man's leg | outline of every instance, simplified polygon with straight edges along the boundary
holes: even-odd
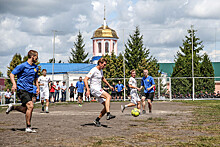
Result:
[[[104,98],[106,99],[105,104],[105,106],[107,114],[107,120],[109,120],[115,118],[116,116],[110,114],[110,103],[111,97],[108,93],[104,91],[101,95],[101,96],[99,97]]]
[[[149,114],[150,113],[152,112],[152,102],[149,98],[148,101]]]
[[[48,111],[49,105],[49,101],[50,100],[46,99],[46,113],[49,113],[49,109]]]
[[[26,113],[26,121],[27,127],[31,127],[31,122],[32,114],[34,106],[32,101],[29,101],[26,105],[27,108]]]
[[[66,92],[64,92],[64,102],[66,102]]]
[[[142,104],[142,110],[143,108],[142,113],[145,114],[146,113],[145,106],[146,105],[145,100],[146,97],[142,96],[141,100]]]
[[[132,107],[136,105],[137,104],[131,103],[130,103],[126,105],[125,106],[121,105],[121,108],[122,114],[127,107]]]
[[[56,90],[55,93],[54,102],[56,102],[57,92]]]

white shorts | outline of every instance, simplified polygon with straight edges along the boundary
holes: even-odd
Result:
[[[135,104],[136,106],[137,104],[137,102],[141,101],[141,100],[137,92],[138,91],[132,91],[134,92],[131,91],[130,95],[131,93],[131,102]]]
[[[105,99],[100,97],[104,91],[103,89],[91,89],[91,94],[98,99],[98,100],[101,104],[107,100]]]
[[[40,94],[41,100],[48,99],[49,99],[49,90],[40,90]]]

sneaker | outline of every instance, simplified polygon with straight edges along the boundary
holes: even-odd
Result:
[[[12,111],[13,105],[11,104],[9,104],[7,110],[6,109],[6,114],[7,114],[11,113],[9,112]]]
[[[46,113],[49,113],[49,111],[46,111]]]
[[[152,113],[151,109],[150,111],[149,109],[149,113]]]
[[[107,120],[114,119],[116,116],[110,114],[108,115],[107,116]]]
[[[36,133],[36,131],[30,128],[26,128],[25,131],[25,132],[30,133]]]
[[[121,104],[121,108],[122,114],[123,112],[125,109],[126,108],[122,105]]]
[[[146,114],[146,110],[144,110],[143,109],[142,114]]]
[[[101,127],[101,123],[98,121],[94,120],[94,122],[93,122],[96,127]]]
[[[77,106],[82,107],[82,105],[80,104]]]

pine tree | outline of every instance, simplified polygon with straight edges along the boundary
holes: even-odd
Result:
[[[10,80],[10,74],[14,69],[16,66],[22,63],[22,59],[21,55],[16,53],[13,57],[11,63],[10,61],[10,66],[6,68],[8,68],[7,73],[7,75],[9,79],[5,79],[5,91],[7,89],[11,89],[12,85],[11,81]]]
[[[192,34],[193,36],[193,57],[194,73],[194,77],[198,77],[201,76],[200,63],[202,60],[202,56],[199,54],[201,50],[202,51],[204,46],[203,45],[201,40],[200,42],[200,38],[196,37],[195,33],[198,32],[195,30],[191,30],[191,29],[187,31],[189,35],[184,37],[187,39],[183,40],[182,46],[180,46],[180,51],[178,51],[174,61],[175,61],[175,65],[173,69],[172,77],[192,77]],[[185,78],[183,79],[173,79],[172,82],[172,92],[175,93],[187,94],[188,93],[192,94],[192,78]],[[200,91],[202,88],[202,83],[201,79],[195,79],[195,88],[196,92]]]
[[[214,77],[214,69],[210,60],[207,54],[205,53],[203,57],[203,61],[202,61],[200,70],[202,78],[203,77]],[[206,78],[202,79],[202,81],[203,89],[206,90],[202,92],[208,91],[208,93],[213,93],[215,88],[215,82],[214,80],[216,79],[212,78]]]
[[[140,35],[140,32],[138,27],[136,27],[136,29],[133,35],[129,35],[130,39],[129,38],[127,44],[125,44],[125,55],[126,69],[130,70],[129,71],[133,69],[138,69],[138,65],[142,60],[144,58],[149,58],[150,61],[151,57],[150,55],[149,57],[149,49],[146,49],[143,44],[143,35]]]
[[[0,70],[0,77],[3,77],[3,74]]]
[[[89,61],[89,59],[86,60],[86,59],[88,55],[88,53],[85,53],[85,48],[84,50],[85,45],[83,40],[81,32],[79,30],[79,34],[77,36],[76,42],[74,42],[74,48],[71,48],[71,53],[72,57],[69,57],[69,61],[67,62],[72,63],[88,63]]]

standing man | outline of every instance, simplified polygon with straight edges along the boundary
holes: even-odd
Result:
[[[31,129],[31,123],[32,113],[34,106],[32,101],[33,89],[33,82],[35,82],[37,87],[37,93],[39,93],[38,74],[38,66],[33,63],[36,63],[38,59],[38,52],[33,50],[30,50],[28,53],[28,60],[25,62],[19,65],[11,72],[10,77],[11,81],[13,85],[12,87],[12,91],[17,90],[18,97],[21,99],[22,105],[20,106],[14,106],[10,104],[9,105],[8,109],[6,110],[6,114],[9,114],[10,111],[15,110],[22,112],[25,114],[26,114],[26,123],[27,127],[26,127],[25,131],[31,133],[35,133],[36,131]],[[15,79],[15,75],[17,75],[17,86],[15,80]]]
[[[50,96],[50,101],[53,102],[55,101],[54,96],[55,89],[56,87],[52,81],[50,84],[50,94],[49,98]]]
[[[42,112],[44,112],[44,100],[46,100],[46,113],[49,113],[48,109],[49,105],[49,88],[50,78],[46,76],[47,70],[45,69],[43,69],[42,72],[43,75],[39,77],[39,78],[38,82],[39,80],[40,90],[40,96],[42,107]]]
[[[123,97],[122,98],[122,93],[124,89],[123,83],[122,85],[120,80],[116,86],[117,97],[118,101],[120,96],[121,101]]]
[[[122,114],[123,112],[125,109],[125,108],[130,107],[136,106],[137,104],[137,109],[141,110],[140,109],[141,106],[140,105],[141,98],[140,100],[138,93],[137,94],[137,90],[140,91],[140,88],[137,87],[137,81],[135,80],[136,72],[134,69],[130,71],[131,75],[130,79],[129,80],[128,86],[131,88],[131,93],[130,91],[131,97],[131,102],[128,104],[124,106],[122,104],[121,107]]]
[[[78,102],[80,107],[82,107],[83,94],[85,87],[84,81],[82,81],[82,77],[80,75],[79,80],[76,84],[76,89],[78,93]]]
[[[142,114],[145,114],[146,113],[145,106],[145,100],[146,98],[148,102],[149,112],[150,113],[152,113],[152,104],[154,96],[154,88],[155,84],[154,79],[150,76],[148,75],[148,71],[146,68],[144,71],[143,69],[144,77],[142,78],[140,90],[141,89],[144,87],[144,89],[145,97],[142,97],[142,107],[143,109]]]
[[[6,92],[5,91],[5,96],[6,104],[9,104],[10,103],[11,93],[8,88]]]
[[[98,64],[96,67],[92,68],[88,74],[85,78],[84,80],[86,88],[87,89],[86,96],[89,97],[91,90],[91,94],[97,98],[100,103],[104,105],[104,107],[101,112],[99,116],[98,116],[94,122],[94,124],[98,127],[102,126],[101,125],[99,121],[105,114],[106,112],[107,114],[107,120],[109,120],[115,118],[116,116],[110,114],[110,104],[111,96],[101,88],[101,83],[102,81],[108,85],[110,89],[114,89],[113,88],[107,81],[104,77],[103,74],[103,70],[106,66],[107,62],[107,60],[103,58],[101,58],[98,60]],[[89,89],[88,82],[89,78],[90,80],[90,85],[91,89]]]
[[[74,101],[74,94],[75,86],[74,88],[73,83],[71,83],[71,86],[69,88],[70,98],[70,102],[71,100]]]
[[[57,102],[55,101],[59,102],[59,96],[60,88],[59,81],[56,81],[55,90],[55,98],[54,102]]]
[[[65,84],[67,82],[63,81],[63,85],[61,87],[61,91],[62,95],[61,102],[65,102],[66,100],[66,90],[67,88]]]
[[[113,88],[111,94],[111,95],[115,102],[116,92],[116,87],[114,81],[112,85]]]

